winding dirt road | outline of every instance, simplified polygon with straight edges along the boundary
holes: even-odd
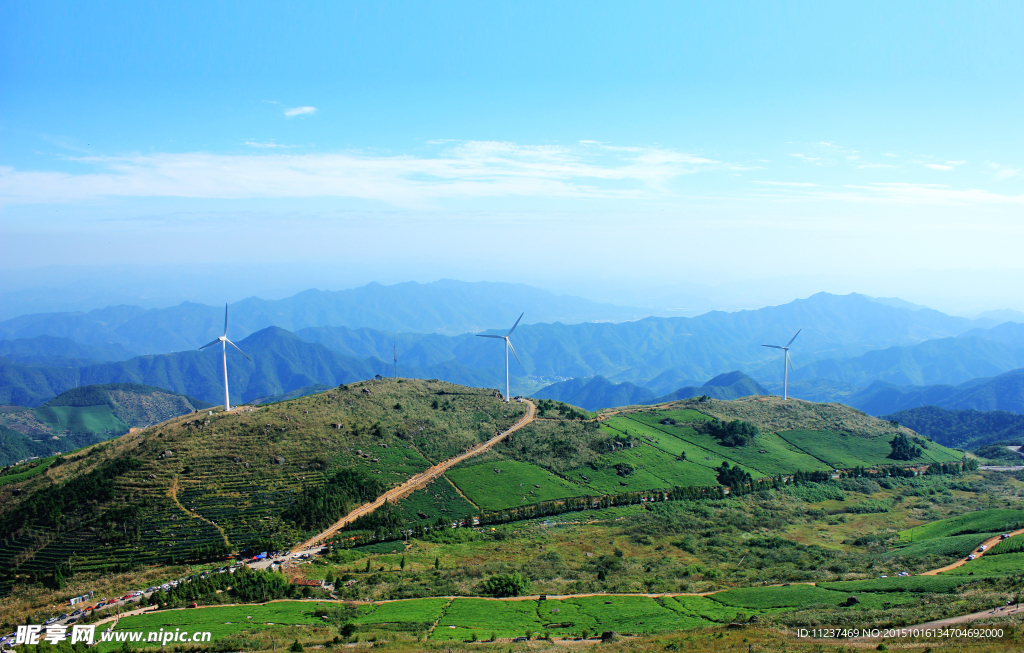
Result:
[[[512,433],[533,421],[535,417],[536,407],[531,401],[526,400],[527,413],[511,427],[488,440],[478,444],[459,455],[437,464],[413,476],[400,485],[389,490],[372,501],[358,507],[312,538],[292,550],[302,550],[312,548],[320,542],[334,535],[343,527],[359,517],[369,514],[389,501],[396,501],[425,486],[445,473],[453,466],[467,459],[485,452]]]
[[[982,542],[979,546],[974,549],[975,560],[990,552],[995,545],[1002,540],[1001,534],[988,539]],[[966,558],[962,558],[957,561],[944,567],[920,573],[922,575],[933,576],[963,566],[969,562]],[[1011,537],[1024,534],[1024,529],[1020,529],[1010,533]],[[976,549],[981,545],[985,545],[986,550],[980,552]]]

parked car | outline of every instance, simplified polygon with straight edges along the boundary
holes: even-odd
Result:
[[[967,558],[968,561],[974,560],[976,557],[976,555],[972,553],[973,554],[968,555]]]
[[[987,548],[987,546],[983,544],[978,548],[978,552],[984,552]]]
[[[194,602],[187,605],[188,608],[196,608],[198,607],[197,603]]]
[[[1003,533],[1002,535],[1001,533],[1000,539],[1007,539],[1010,537],[1009,533]]]

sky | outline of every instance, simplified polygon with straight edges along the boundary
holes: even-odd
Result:
[[[894,296],[962,315],[1003,308],[1024,309],[1020,247],[1024,239],[1024,46],[1019,36],[1024,7],[1020,2],[638,2],[338,2],[311,4],[255,2],[69,3],[37,1],[0,4],[0,300],[14,305],[44,293],[57,308],[98,287],[103,299],[168,302],[280,296],[309,287],[337,289],[368,283],[446,278],[520,282],[615,303],[696,310],[763,306],[822,291]]]

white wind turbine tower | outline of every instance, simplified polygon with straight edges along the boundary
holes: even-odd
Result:
[[[525,313],[524,312],[505,336],[477,334],[477,337],[481,337],[499,339],[503,339],[505,342],[506,395],[505,393],[506,404],[510,400],[509,377],[509,363],[508,352],[510,348],[517,361],[521,364],[509,338],[512,333],[515,329]]]
[[[226,354],[226,345],[229,344],[237,350],[250,361],[252,360],[233,343],[227,338],[228,318],[228,306],[226,303],[225,308],[225,316],[224,335],[213,341],[199,348],[201,350],[216,344],[220,342],[222,347],[224,378],[225,404],[225,412],[230,411]]]
[[[791,361],[789,351],[789,347],[802,330],[801,327],[786,346],[765,345],[761,346],[772,348],[780,349],[785,352],[784,363],[784,400],[788,399],[788,370],[793,367]]]

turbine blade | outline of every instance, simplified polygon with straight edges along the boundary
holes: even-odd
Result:
[[[497,339],[504,339],[504,337],[502,336],[492,335],[476,334],[476,337],[494,338]]]
[[[772,348],[780,349],[784,349],[784,347],[772,345],[763,345],[761,346]]]
[[[510,340],[506,336],[505,340],[508,346],[511,348],[512,352],[520,366],[522,366],[521,362],[518,358],[518,356]]]
[[[793,366],[789,352],[788,353],[788,349],[786,352],[786,359],[789,366],[791,370],[795,370],[794,366]]]
[[[218,343],[221,342],[219,338],[199,348],[199,350],[201,350]]]
[[[252,359],[247,355],[238,347],[234,343],[227,339],[224,340],[233,347],[249,360],[252,361]]]
[[[525,313],[526,312],[522,313],[508,333],[506,334],[506,338],[512,334],[512,333],[518,325],[522,318],[525,314]]]
[[[228,323],[228,305],[226,302],[225,309],[225,318],[224,333],[225,337],[227,335]]]
[[[792,343],[802,330],[802,328],[798,330],[791,340],[787,343],[787,347]]]

